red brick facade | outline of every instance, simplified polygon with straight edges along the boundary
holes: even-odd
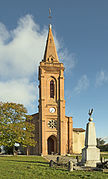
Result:
[[[36,147],[32,147],[30,151],[31,154],[40,154],[45,155],[53,153],[57,153],[61,155],[64,155],[68,153],[72,153],[73,143],[73,124],[72,117],[69,117],[65,116],[65,110],[64,89],[64,64],[59,62],[54,42],[51,28],[51,24],[49,27],[49,31],[46,46],[44,57],[44,59],[40,62],[39,71],[39,113],[33,115],[33,121],[35,124],[35,131]]]

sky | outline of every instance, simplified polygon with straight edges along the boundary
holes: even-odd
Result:
[[[38,112],[38,70],[39,62],[43,59],[48,30],[49,23],[52,23],[52,29],[60,62],[64,62],[65,70],[64,74],[65,78],[65,90],[66,112],[66,116],[73,116],[73,127],[80,127],[86,129],[86,124],[89,118],[88,113],[89,109],[93,108],[94,110],[93,117],[96,128],[96,136],[108,140],[108,66],[108,0],[57,0],[53,1],[45,0],[47,1],[37,0],[0,0],[0,101],[5,102],[11,102],[22,103],[27,108],[29,115]],[[51,20],[48,19],[48,9],[51,8],[52,16]]]

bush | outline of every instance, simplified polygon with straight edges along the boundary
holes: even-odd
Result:
[[[12,154],[13,156],[13,147],[4,146],[5,154],[10,154],[8,155]]]
[[[100,151],[103,152],[108,151],[108,144],[103,145],[99,146]]]

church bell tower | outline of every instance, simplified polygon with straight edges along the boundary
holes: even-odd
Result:
[[[63,63],[60,63],[58,57],[53,37],[51,24],[50,26],[49,24],[49,29],[44,56],[43,60],[40,62],[39,71],[39,154],[47,155],[48,154],[55,153],[53,154],[59,153],[57,154],[63,155],[67,153],[71,153],[68,151],[71,150],[72,146],[72,118],[66,117],[65,114],[65,110],[64,89],[64,67]],[[71,145],[70,143],[71,140]]]

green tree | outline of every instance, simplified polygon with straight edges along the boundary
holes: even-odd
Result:
[[[105,144],[105,140],[101,138],[96,138],[97,142],[97,147],[98,147]]]
[[[6,146],[12,148],[10,147],[14,147],[15,143],[20,143],[23,147],[27,147],[27,155],[28,153],[28,147],[30,146],[34,146],[36,145],[36,141],[34,139],[34,132],[33,132],[35,128],[34,124],[32,122],[32,117],[29,115],[27,115],[27,111],[25,107],[21,104],[11,103],[6,102],[8,103],[0,103],[0,145]]]

